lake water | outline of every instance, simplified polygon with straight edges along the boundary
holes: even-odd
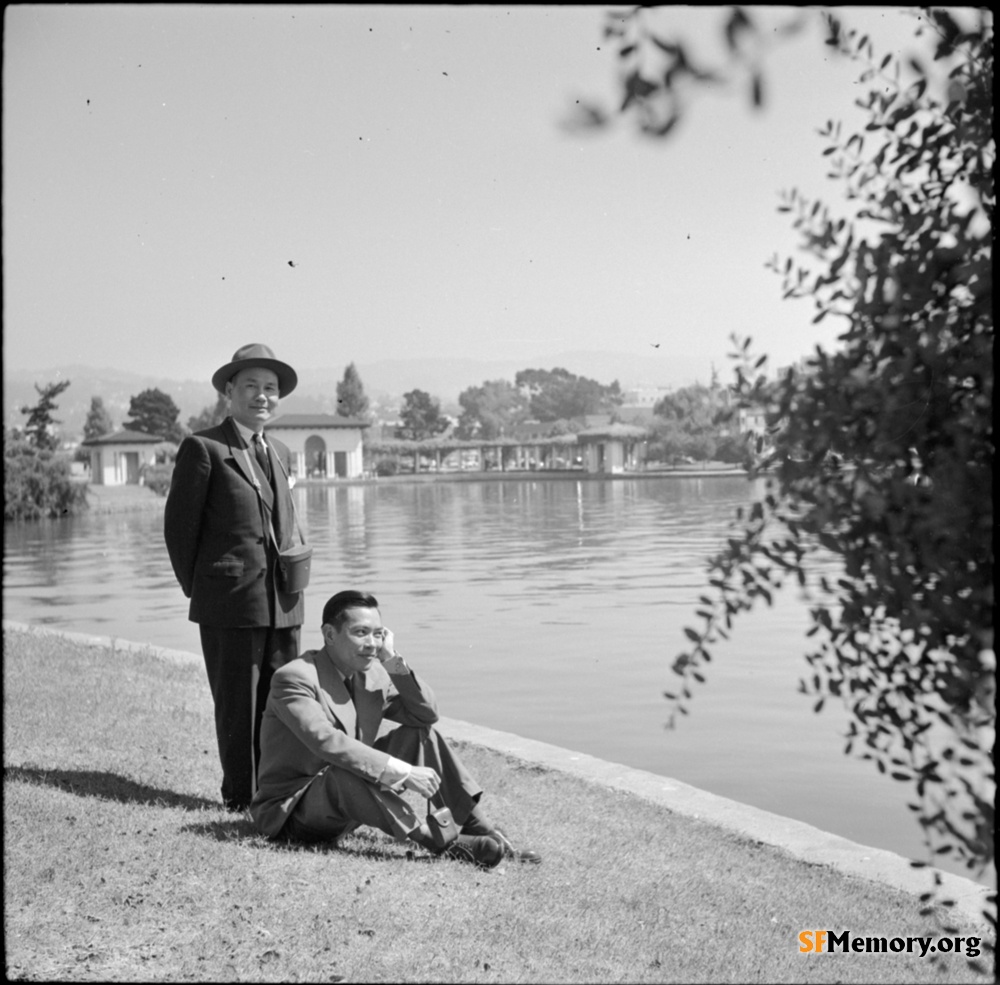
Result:
[[[740,618],[730,641],[715,648],[707,684],[697,690],[688,714],[674,731],[664,729],[668,707],[661,694],[676,682],[670,663],[685,646],[684,625],[697,625],[693,609],[706,589],[705,561],[721,544],[736,509],[758,492],[742,476],[593,480],[526,478],[521,480],[301,486],[294,492],[308,541],[316,547],[302,642],[306,648],[320,645],[319,616],[326,597],[347,586],[375,593],[400,650],[435,688],[443,715],[523,735],[663,775],[905,856],[924,856],[904,787],[842,752],[847,713],[834,703],[816,715],[796,684],[806,670],[808,608],[793,587],[778,595],[773,606]],[[6,618],[201,653],[197,627],[187,621],[187,602],[176,584],[162,540],[162,515],[155,512],[81,517],[5,528],[4,607]]]

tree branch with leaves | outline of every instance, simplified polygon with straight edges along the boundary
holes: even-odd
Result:
[[[858,105],[868,122],[851,134],[830,119],[821,130],[832,179],[841,185],[850,212],[843,216],[793,190],[782,196],[779,209],[790,216],[808,262],[771,260],[787,299],[811,298],[815,321],[835,317],[845,325],[836,343],[770,381],[750,339],[736,339],[734,396],[739,407],[765,409],[767,425],[746,465],[768,485],[765,497],[737,514],[728,543],[709,564],[708,590],[700,597],[697,626],[686,629],[688,647],[673,662],[680,686],[668,693],[671,724],[686,713],[719,640],[728,638],[738,616],[791,583],[807,593],[811,603],[809,670],[799,684],[819,711],[829,697],[843,701],[851,715],[844,752],[872,761],[879,771],[913,789],[911,809],[923,829],[931,858],[948,856],[980,875],[994,862],[995,659],[993,637],[992,249],[994,236],[993,23],[989,10],[966,11],[962,24],[947,10],[926,7],[915,20],[914,38],[926,43],[928,59],[877,56],[869,38],[845,26],[838,14],[822,13],[825,44],[860,65]],[[671,59],[672,74],[626,74],[621,110],[652,136],[670,134],[684,107],[677,85],[715,82],[749,66],[751,102],[763,100],[762,35],[749,8],[732,8],[723,28],[731,61],[720,68],[693,68],[683,43],[652,34],[645,25],[646,10],[610,15],[624,65],[654,54]],[[818,554],[836,558],[840,577],[816,576]],[[995,895],[987,917],[995,924]]]
[[[29,442],[40,451],[55,451],[59,446],[59,436],[55,426],[61,422],[55,419],[52,412],[57,409],[56,398],[71,385],[69,379],[54,383],[50,383],[42,387],[35,383],[35,388],[39,395],[38,403],[32,406],[23,406],[20,412],[29,416],[24,426],[24,432]]]

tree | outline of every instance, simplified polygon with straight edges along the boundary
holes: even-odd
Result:
[[[113,421],[100,396],[94,396],[91,401],[91,405],[83,427],[83,437],[85,441],[111,433],[114,429]]]
[[[714,458],[717,445],[717,438],[711,432],[691,432],[684,429],[676,419],[659,419],[648,424],[649,435],[648,457],[653,459],[674,463],[684,459],[689,459],[704,462]]]
[[[505,436],[512,426],[526,419],[528,411],[528,402],[520,389],[505,379],[484,382],[481,386],[468,388],[459,395],[458,402],[463,409],[456,431],[456,436],[465,439],[493,440]]]
[[[734,419],[733,409],[715,380],[715,372],[713,367],[712,385],[695,384],[678,390],[664,396],[654,406],[654,418],[649,425],[651,436],[649,450],[650,457],[669,461],[687,457],[700,461],[719,459],[736,463],[743,461],[745,438],[733,435]]]
[[[125,429],[142,432],[151,435],[155,435],[169,441],[179,442],[184,437],[184,430],[177,420],[180,412],[172,398],[158,389],[148,389],[131,398],[129,413],[131,419],[123,424]]]
[[[773,260],[788,298],[812,297],[816,318],[839,317],[846,324],[835,351],[821,350],[772,384],[761,374],[767,357],[754,357],[749,338],[737,345],[736,397],[743,407],[766,407],[771,449],[747,463],[760,475],[772,470],[766,498],[738,516],[737,532],[709,566],[711,593],[701,596],[700,628],[687,630],[690,647],[674,661],[682,686],[669,696],[674,712],[686,710],[716,640],[729,634],[734,618],[790,581],[810,590],[816,650],[806,656],[812,672],[800,685],[820,710],[828,696],[844,701],[851,715],[845,752],[873,761],[879,771],[912,786],[916,814],[931,853],[960,858],[971,871],[984,872],[994,859],[994,700],[992,501],[992,250],[994,211],[993,14],[977,9],[963,27],[949,11],[929,9],[920,16],[915,35],[930,40],[931,64],[913,58],[914,83],[900,82],[904,67],[893,54],[877,58],[868,39],[823,13],[827,45],[862,64],[858,103],[869,119],[863,131],[846,135],[830,121],[823,130],[833,179],[842,183],[855,215],[836,218],[825,205],[792,192],[781,201],[819,271]],[[625,69],[623,112],[636,112],[646,133],[669,133],[679,117],[676,83],[720,78],[720,72],[693,67],[682,43],[641,29],[639,8],[613,22]],[[763,39],[749,11],[734,7],[724,32],[734,64]],[[812,578],[809,560],[819,548],[835,553],[844,567],[840,579]],[[641,48],[658,50],[669,62],[665,73],[640,72]],[[749,72],[752,101],[760,105],[764,86],[758,60]]]
[[[229,415],[229,399],[222,393],[218,393],[214,406],[206,405],[198,415],[189,417],[187,424],[188,431],[192,433],[208,429],[221,423]]]
[[[397,438],[418,441],[433,437],[447,429],[450,421],[440,413],[440,403],[423,390],[415,389],[404,395],[404,404],[400,415],[401,424],[394,433]]]
[[[353,361],[346,367],[343,378],[337,385],[337,414],[346,417],[366,419],[369,411],[369,400],[364,391],[362,382]]]
[[[39,447],[34,441],[17,436],[5,426],[3,435],[4,451],[4,521],[58,518],[82,511],[88,507],[86,482],[73,481],[68,458],[49,447]]]
[[[653,429],[657,442],[662,443],[666,458],[686,456],[704,461],[713,457],[718,443],[722,438],[722,423],[728,420],[728,413],[720,406],[717,391],[700,384],[695,384],[666,395],[657,402],[653,409],[658,420],[653,423]]]
[[[533,419],[543,422],[553,422],[557,420],[579,418],[589,414],[610,412],[624,401],[618,381],[606,386],[594,380],[577,376],[562,368],[555,368],[551,370],[529,369],[519,371],[515,377],[515,385],[523,390],[529,401],[529,409]]]
[[[56,383],[49,383],[44,387],[34,386],[40,398],[35,406],[23,406],[20,412],[29,416],[23,429],[29,442],[37,449],[52,451],[58,448],[59,438],[54,426],[62,422],[53,418],[52,413],[58,407],[54,399],[70,386],[69,379]]]

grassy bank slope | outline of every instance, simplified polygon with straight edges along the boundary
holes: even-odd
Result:
[[[102,486],[91,484],[88,488],[88,502],[90,511],[96,513],[119,513],[139,511],[163,511],[166,496],[158,494],[148,487],[136,485]]]
[[[798,932],[814,928],[883,936],[934,935],[911,896],[804,863],[644,801],[466,744],[461,752],[488,791],[483,804],[516,836],[544,854],[541,867],[506,864],[489,872],[416,854],[372,831],[352,834],[339,849],[278,847],[255,833],[248,819],[222,812],[217,795],[219,777],[210,697],[202,668],[13,630],[4,634],[6,977],[14,980],[512,982],[909,982],[982,981],[955,955],[937,967],[913,954],[798,954]]]

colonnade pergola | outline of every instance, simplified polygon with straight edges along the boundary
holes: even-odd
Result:
[[[364,446],[365,474],[379,474],[379,463],[388,459],[411,459],[413,472],[453,470],[497,471],[558,470],[582,469],[589,472],[619,472],[640,470],[645,460],[647,432],[644,428],[622,424],[613,424],[577,433],[533,438],[502,438],[489,441],[437,438],[420,441],[388,440],[367,440]]]

